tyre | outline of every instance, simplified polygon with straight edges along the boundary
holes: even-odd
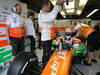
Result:
[[[32,53],[28,52],[22,52],[20,53],[19,53],[11,64],[8,70],[7,75],[33,75],[31,74],[36,75],[40,75],[40,70],[38,64],[38,59],[36,55]]]

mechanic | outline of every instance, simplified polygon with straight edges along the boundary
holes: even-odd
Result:
[[[30,49],[32,53],[35,53],[35,40],[36,36],[35,29],[33,24],[32,17],[30,13],[28,13],[28,17],[26,21],[25,22],[26,35],[27,35],[30,40]]]
[[[24,42],[25,30],[25,26],[24,28],[25,21],[21,16],[22,8],[20,4],[16,4],[12,9],[12,13],[8,16],[7,20],[8,28],[8,34],[10,38],[12,49],[12,53],[13,57],[12,60],[19,52],[24,51]]]
[[[50,57],[51,53],[51,47],[52,41],[55,37],[55,30],[53,24],[53,22],[57,15],[59,11],[60,6],[62,3],[62,1],[61,0],[57,0],[56,3],[56,4],[51,12],[50,11],[51,4],[50,3],[48,0],[46,0],[43,2],[42,9],[41,8],[40,13],[38,15],[39,29],[41,33],[41,39],[42,43],[43,51],[42,61],[44,65],[46,64]]]
[[[76,29],[78,31],[78,35],[80,32],[84,38],[85,37],[87,40],[87,45],[89,52],[88,53],[88,57],[82,62],[86,65],[92,65],[92,62],[97,62],[98,59],[96,55],[98,51],[96,49],[96,45],[99,39],[99,36],[97,32],[95,31],[94,30],[91,26],[86,24],[82,24],[81,22],[77,22],[77,25],[73,28]]]
[[[94,29],[98,32],[99,36],[100,39],[100,23],[97,23],[94,27]],[[99,50],[98,54],[99,56],[99,60],[100,58],[100,41],[99,39],[97,46],[98,51]]]

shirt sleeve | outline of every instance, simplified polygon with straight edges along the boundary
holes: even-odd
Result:
[[[56,17],[59,11],[59,6],[57,5],[55,5],[52,11],[48,13],[44,14],[46,13],[43,13],[41,14],[42,22],[52,22]]]
[[[38,14],[38,23],[40,27],[40,14]]]

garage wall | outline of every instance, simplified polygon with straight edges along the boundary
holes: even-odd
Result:
[[[0,64],[4,63],[10,60],[12,56],[12,50],[10,45],[9,44],[8,36],[7,32],[8,34],[7,29],[6,18],[7,14],[8,16],[11,11],[11,7],[13,7],[16,3],[21,4],[21,5],[23,9],[22,15],[24,18],[27,14],[27,5],[17,0],[0,0]]]
[[[96,20],[86,19],[79,19],[75,20],[71,19],[73,20],[56,20],[54,21],[54,25],[60,27],[58,26],[70,27],[68,26],[73,27],[71,26],[70,25],[70,21],[74,21],[73,22],[77,21],[81,21],[83,24],[84,22],[89,23],[87,22],[91,20],[92,22],[91,23],[93,24],[93,28],[97,23],[100,23],[100,20]]]
[[[98,23],[100,23],[100,20],[93,20],[92,23],[94,26]]]
[[[23,9],[22,15],[27,15],[27,5],[26,4],[21,2],[18,0],[0,0],[0,11],[1,11],[5,9],[9,12],[10,12],[10,10],[16,3],[21,4],[21,5]]]
[[[66,27],[70,27],[68,26],[73,27],[70,25],[70,21],[76,22],[74,21],[80,21],[84,23],[85,22],[85,19],[76,19],[78,20],[72,19],[73,20],[69,19],[71,20],[66,19],[68,20],[55,20],[54,23],[55,26],[61,26],[62,28],[62,26]],[[86,20],[87,22],[88,20],[89,19]]]

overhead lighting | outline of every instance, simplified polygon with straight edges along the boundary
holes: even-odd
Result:
[[[63,15],[64,17],[65,13],[64,11],[59,12],[62,14],[60,15]]]
[[[64,3],[65,9],[70,9],[74,8],[74,0],[70,2],[69,2],[68,6],[66,3]]]
[[[79,7],[84,6],[85,6],[88,0],[80,0],[79,5]]]
[[[82,11],[83,10],[77,10],[77,15],[80,15]]]
[[[67,18],[65,17],[67,16],[63,15],[64,18]]]
[[[56,3],[56,0],[50,0],[53,5],[57,4]]]
[[[89,17],[99,10],[100,9],[94,9],[91,13],[86,16],[87,17]]]
[[[68,14],[69,13],[74,13],[74,9],[69,9],[71,10],[66,10]]]

